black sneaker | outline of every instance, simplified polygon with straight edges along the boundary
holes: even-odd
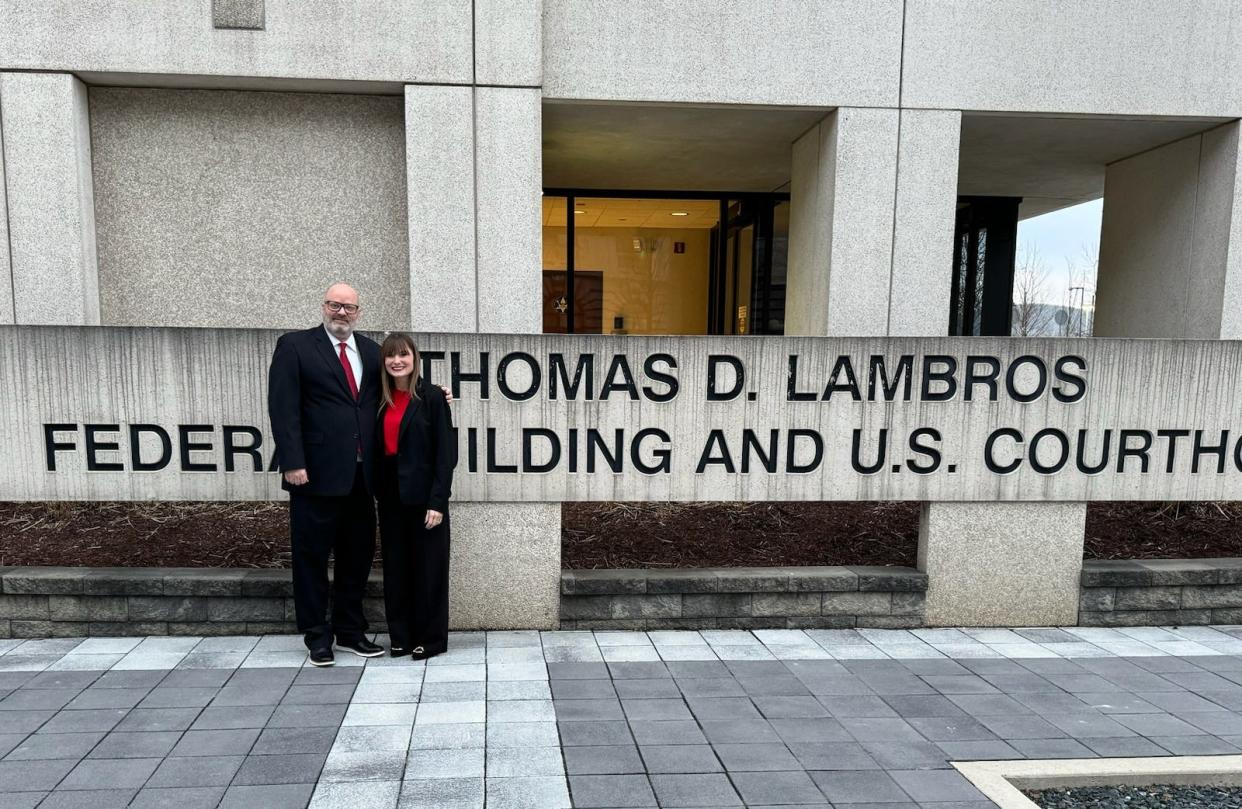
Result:
[[[309,651],[309,659],[311,664],[318,667],[326,667],[334,665],[334,655],[331,647],[318,647]]]
[[[384,652],[383,647],[370,641],[365,638],[361,638],[354,640],[338,640],[336,645],[341,648],[346,649],[361,657],[374,657],[381,656]]]

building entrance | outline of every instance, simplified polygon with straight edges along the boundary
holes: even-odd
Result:
[[[547,188],[543,204],[543,321],[545,333],[670,334],[783,334],[784,300],[788,230],[788,194],[725,194],[685,192],[607,192]]]

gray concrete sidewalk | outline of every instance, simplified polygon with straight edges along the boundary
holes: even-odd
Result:
[[[444,807],[805,807],[982,809],[992,805],[949,765],[952,760],[1231,754],[1242,752],[1242,627],[1197,628],[840,630],[454,633],[450,652],[425,664],[385,657],[364,661],[340,650],[334,669],[310,668],[297,637],[0,640],[0,807]]]

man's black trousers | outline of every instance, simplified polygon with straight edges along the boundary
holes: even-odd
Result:
[[[361,464],[357,464],[352,492],[344,496],[315,496],[292,494],[290,500],[293,584],[297,626],[309,649],[331,645],[333,641],[353,641],[364,637],[368,625],[363,612],[363,598],[375,551],[375,511],[373,499],[366,486]],[[329,612],[328,566],[330,554],[334,556],[334,574],[331,595],[331,618]]]

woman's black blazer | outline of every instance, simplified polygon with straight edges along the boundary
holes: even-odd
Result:
[[[417,398],[409,403],[399,426],[397,449],[398,491],[403,505],[424,507],[447,514],[453,471],[457,462],[457,444],[450,411],[442,390],[436,385],[427,384],[420,378],[416,386]],[[379,443],[379,456],[383,455],[383,421],[387,406],[381,406],[376,431]]]

